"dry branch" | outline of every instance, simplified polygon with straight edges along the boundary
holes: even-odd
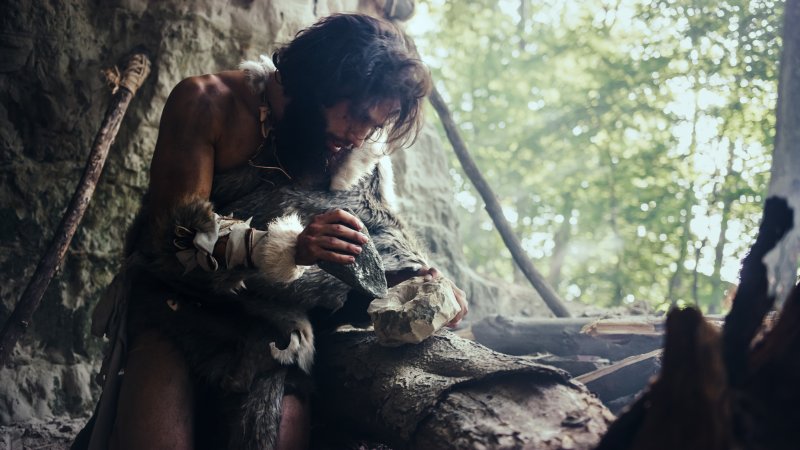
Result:
[[[458,131],[448,107],[435,87],[430,96],[431,103],[439,116],[451,144],[466,174],[470,179],[480,194],[485,204],[485,208],[518,266],[556,317],[567,317],[571,316],[561,299],[541,274],[536,270],[522,247],[520,242],[505,218],[501,207],[495,195],[472,159]]]
[[[607,404],[613,400],[637,394],[647,383],[652,376],[656,375],[660,366],[660,358],[662,351],[659,349],[643,354],[629,357],[611,365],[578,376],[573,379],[587,386],[589,390],[597,395],[600,400]]]
[[[149,73],[150,62],[147,56],[136,52],[129,59],[121,78],[118,71],[108,71],[106,75],[115,74],[116,78],[111,80],[115,91],[101,127],[93,143],[83,175],[64,215],[46,252],[39,262],[33,276],[0,333],[0,368],[8,363],[15,344],[27,328],[56,270],[63,259],[76,230],[81,221],[91,199],[102,171],[109,149],[115,138],[125,113],[136,91]]]
[[[476,341],[494,350],[509,354],[518,355],[538,353],[549,353],[562,356],[591,355],[615,361],[634,355],[638,355],[660,348],[663,341],[663,319],[648,317],[629,317],[609,319],[585,318],[533,318],[493,316],[483,319],[472,326],[472,333]]]

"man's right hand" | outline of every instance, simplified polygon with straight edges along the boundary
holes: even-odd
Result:
[[[355,260],[355,256],[362,252],[361,245],[365,244],[368,240],[367,236],[359,232],[364,226],[358,218],[340,208],[315,216],[311,223],[298,235],[295,258],[296,265],[313,265],[322,260],[342,264],[352,264]]]

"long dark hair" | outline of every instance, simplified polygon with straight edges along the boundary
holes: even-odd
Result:
[[[357,14],[336,14],[322,19],[312,26],[299,32],[289,44],[279,49],[272,58],[280,74],[285,93],[293,102],[329,107],[342,100],[350,100],[355,113],[362,112],[385,100],[399,100],[399,110],[386,126],[387,141],[395,148],[411,143],[417,136],[422,120],[422,102],[431,89],[430,73],[406,41],[403,32],[391,23],[368,16]]]

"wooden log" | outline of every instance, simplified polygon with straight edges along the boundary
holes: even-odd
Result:
[[[14,347],[19,338],[26,330],[57,268],[63,259],[76,230],[81,221],[91,199],[100,176],[110,147],[116,136],[125,113],[136,91],[149,74],[150,60],[144,53],[135,53],[128,59],[128,65],[123,72],[126,76],[119,78],[119,73],[115,69],[114,95],[92,146],[84,172],[78,186],[46,252],[40,260],[30,281],[0,333],[0,367],[7,365]]]
[[[626,358],[621,361],[585,374],[575,377],[574,380],[583,384],[592,392],[596,394],[603,403],[607,404],[616,399],[635,395],[647,386],[648,381],[657,374],[661,366],[660,360],[662,351],[658,349],[641,355],[637,355]]]
[[[534,363],[531,358],[503,355],[448,332],[440,333],[417,345],[388,348],[377,345],[373,333],[361,331],[340,332],[318,339],[317,380],[319,403],[313,407],[353,436],[384,443],[395,449],[463,449],[486,448],[589,449],[595,445],[613,416],[584,386],[571,381],[564,371]]]
[[[496,351],[514,355],[520,355],[538,353],[549,353],[560,356],[591,355],[615,361],[631,356],[649,352],[662,346],[664,325],[662,318],[644,317],[632,317],[608,319],[585,318],[551,319],[494,316],[483,319],[472,326],[472,333],[478,342]]]

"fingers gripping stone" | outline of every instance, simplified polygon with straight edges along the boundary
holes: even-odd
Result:
[[[386,297],[377,299],[370,304],[368,311],[373,321],[375,332],[379,343],[385,346],[397,346],[407,343],[419,343],[432,335],[457,316],[461,309],[449,281],[445,278],[415,277],[401,283],[391,289]]]

